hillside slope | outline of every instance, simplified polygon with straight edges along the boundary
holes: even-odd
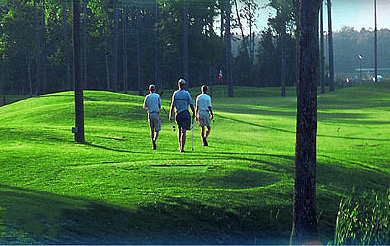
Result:
[[[106,92],[85,91],[85,104],[86,144],[74,144],[72,132],[74,102],[72,92],[57,93],[24,100],[0,108],[0,161],[2,168],[0,175],[0,243],[39,244],[275,244],[288,244],[291,222],[293,185],[296,101],[294,97],[280,98],[278,89],[235,87],[235,98],[222,97],[223,88],[215,87],[213,100],[216,120],[212,127],[208,148],[201,146],[198,127],[194,128],[194,151],[191,151],[192,139],[191,130],[187,136],[186,153],[178,153],[176,133],[162,111],[162,128],[156,152],[151,150],[146,114],[142,109],[143,97]],[[389,131],[390,118],[388,84],[373,84],[339,90],[334,93],[319,96],[318,159],[317,175],[319,226],[323,243],[331,240],[340,197],[350,193],[353,187],[360,192],[373,189],[382,191],[388,188],[390,152]],[[162,105],[168,111],[170,93],[166,92]],[[293,87],[288,93],[293,96]],[[196,91],[190,91],[194,98]]]

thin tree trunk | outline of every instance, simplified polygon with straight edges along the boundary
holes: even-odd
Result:
[[[141,8],[139,4],[137,11],[137,42],[138,62],[138,89],[139,95],[143,96],[143,55],[142,36],[142,32],[141,13]]]
[[[47,71],[46,66],[47,68],[46,55],[47,52],[46,47],[46,16],[45,12],[46,6],[45,0],[42,0],[42,32],[42,57],[42,94],[43,94],[47,93],[48,89],[47,78]]]
[[[374,70],[375,82],[377,82],[378,72],[378,61],[377,57],[378,51],[377,53],[378,48],[377,41],[377,0],[374,0],[374,66],[375,66]]]
[[[122,0],[123,16],[122,15],[123,29],[123,50],[122,48],[123,56],[123,83],[124,93],[127,94],[128,88],[128,83],[127,85],[128,77],[128,67],[127,48],[127,7],[124,0]]]
[[[83,9],[82,7],[83,15],[83,58],[82,56],[83,64],[83,80],[84,88],[87,89],[89,85],[88,84],[88,62],[87,58],[88,42],[87,43],[88,33],[87,27],[88,21],[88,17],[87,8],[88,0],[83,0]]]
[[[103,23],[103,29],[105,41],[105,56],[106,74],[106,81],[107,91],[111,91],[110,74],[110,63],[109,59],[110,55],[110,51],[108,49],[108,41],[107,34],[106,32],[107,28],[105,23]]]
[[[234,0],[235,8],[238,22],[241,33],[241,35],[244,42],[245,37],[243,27],[242,25],[240,16],[238,8],[237,0]]]
[[[80,0],[73,0],[73,48],[74,80],[75,86],[74,84],[75,92],[74,90],[75,96],[75,141],[78,143],[85,143],[84,130],[84,111],[83,100],[82,77],[82,69],[81,46],[81,33],[80,10]]]
[[[321,94],[324,94],[325,92],[325,68],[324,43],[323,23],[323,5],[322,0],[321,0],[320,15],[320,47],[321,51],[320,60],[320,67],[321,71],[320,75],[321,89]]]
[[[287,71],[286,53],[285,49],[286,43],[285,45],[286,28],[284,24],[281,31],[281,42],[280,40],[281,46],[281,86],[281,96],[284,97],[286,96],[286,75]]]
[[[230,0],[227,0],[226,3],[226,34],[225,32],[226,38],[226,70],[228,89],[228,96],[230,97],[234,97],[233,88],[232,74],[231,67],[231,61],[232,57],[231,48],[231,34],[230,30],[231,28],[230,24],[231,12],[231,7]]]
[[[159,66],[160,52],[159,33],[159,14],[158,1],[156,0],[155,11],[155,84],[157,87],[158,85],[161,92],[163,90],[162,85],[160,82],[160,73]]]
[[[118,73],[118,55],[119,27],[119,0],[114,0],[114,19],[113,38],[113,66],[112,87],[113,91],[117,91]]]
[[[63,0],[62,5],[63,24],[64,38],[64,44],[66,64],[66,74],[67,88],[69,91],[72,90],[71,75],[70,59],[69,48],[68,29],[67,24],[66,5],[66,0]]]
[[[33,4],[34,6],[34,10],[36,29],[36,61],[37,63],[36,74],[37,94],[40,94],[42,89],[42,66],[41,59],[42,55],[41,40],[41,24],[39,20],[39,15],[36,0],[34,0]]]
[[[26,55],[26,63],[28,72],[29,86],[29,93],[31,97],[33,94],[32,82],[31,67],[32,63],[31,65],[31,57],[28,55]]]
[[[6,90],[5,73],[5,62],[1,57],[0,60],[0,76],[1,84],[2,100],[3,104],[1,105],[6,105]]]
[[[224,6],[222,2],[220,2],[220,8],[221,6],[220,12],[221,10],[220,19],[220,37],[222,42],[224,37],[223,33],[225,28],[224,29],[225,25],[225,20],[224,22],[225,18],[224,11],[223,5]]]
[[[327,0],[328,18],[328,35],[329,63],[329,91],[334,91],[334,76],[333,49],[333,42],[332,23],[332,19],[331,12],[332,14],[331,7],[331,0]]]
[[[188,19],[188,0],[184,0],[184,4],[183,23],[183,67],[184,77],[187,83],[188,88],[189,86],[190,81],[189,76],[189,63],[188,44],[188,24],[189,26]]]
[[[316,143],[317,121],[317,84],[319,53],[318,26],[319,11],[321,0],[302,0],[301,2],[300,49],[299,61],[300,65],[299,70],[299,78],[297,86],[297,114],[295,164],[295,186],[294,199],[293,224],[291,238],[291,244],[296,245],[310,244],[314,243],[319,244],[318,240],[316,208],[316,204],[315,200],[316,194]]]

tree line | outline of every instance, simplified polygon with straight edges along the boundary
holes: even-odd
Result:
[[[234,28],[243,25],[244,18],[252,28],[255,13],[259,6],[252,0],[236,0],[232,2],[224,0],[199,1],[195,0],[81,0],[81,12],[83,87],[87,89],[116,91],[141,90],[149,83],[155,83],[160,89],[172,87],[179,77],[185,77],[193,86],[203,84],[215,79],[219,70],[226,71],[227,28]],[[0,44],[2,75],[6,90],[13,93],[30,94],[40,94],[73,89],[72,76],[72,7],[70,0],[0,0]],[[230,14],[225,14],[235,5],[237,9],[237,15],[242,17],[240,24],[234,19],[230,22]],[[216,21],[220,17],[221,26],[216,28]],[[244,39],[252,40],[253,32],[249,35]],[[249,45],[247,40],[245,45]]]

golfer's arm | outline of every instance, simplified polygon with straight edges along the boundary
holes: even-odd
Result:
[[[196,109],[196,116],[198,116],[199,112],[199,106],[197,104]]]
[[[146,106],[146,102],[144,102],[143,107],[144,110],[148,110],[148,107]]]
[[[192,111],[193,115],[195,115],[195,110],[193,104],[190,104],[190,107]]]
[[[174,109],[174,106],[172,101],[169,114],[169,118],[171,119],[174,112],[173,113]]]
[[[212,108],[209,106],[208,108],[212,118],[213,120],[214,117]]]

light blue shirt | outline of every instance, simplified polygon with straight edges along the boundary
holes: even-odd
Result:
[[[209,95],[205,94],[200,94],[196,99],[196,106],[199,107],[199,115],[209,115],[209,107],[211,107],[211,99]]]
[[[154,113],[159,113],[159,109],[161,105],[161,100],[160,96],[156,93],[149,93],[145,98],[143,107],[146,108],[146,107],[148,108],[148,112],[149,114]]]
[[[178,114],[182,112],[187,110],[188,112],[188,106],[192,104],[193,104],[193,102],[191,96],[189,92],[184,90],[179,90],[175,91],[172,97],[172,101],[175,108],[176,106],[176,114]]]

